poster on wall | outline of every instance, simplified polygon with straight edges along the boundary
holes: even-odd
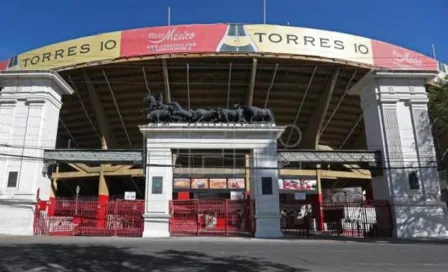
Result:
[[[190,187],[190,179],[188,178],[175,178],[173,182],[173,186],[174,188],[185,189],[189,189]]]
[[[208,189],[209,187],[208,183],[208,179],[202,178],[193,178],[191,184],[191,188],[194,189]]]
[[[228,179],[228,188],[231,189],[244,189],[245,187],[245,179],[243,178],[232,178]]]
[[[231,200],[242,200],[246,197],[245,196],[244,192],[238,191],[231,191]]]
[[[340,188],[324,189],[322,190],[324,201],[329,202],[352,202],[363,201],[363,191],[361,187],[349,187],[345,188]]]
[[[298,193],[294,193],[294,199],[297,200],[306,200],[307,198],[307,197],[306,193],[302,192]]]
[[[278,179],[278,189],[280,190],[284,190],[284,180],[282,179]]]
[[[223,178],[217,178],[213,179],[209,179],[210,189],[227,189],[227,179]]]
[[[127,200],[135,200],[136,198],[136,192],[134,191],[126,191],[124,195],[124,199]]]
[[[316,177],[299,177],[301,178],[291,179],[283,179],[279,180],[279,190],[289,190],[308,191],[312,191],[317,190],[317,182]]]

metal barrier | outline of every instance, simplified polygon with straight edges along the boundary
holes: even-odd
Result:
[[[321,207],[324,215],[324,222],[323,229],[319,229],[318,222],[315,221],[317,217],[314,213],[319,210],[314,208],[310,202],[303,201],[292,204],[280,204],[281,220],[281,231],[285,237],[333,236],[354,237],[391,237],[393,229],[392,217],[389,203],[385,201],[347,202],[342,203],[324,202]]]
[[[170,202],[170,222],[169,229],[172,236],[237,236],[250,237],[254,236],[255,231],[254,210],[254,202],[249,200],[174,200]]]
[[[387,201],[367,201],[363,202],[354,202],[334,203],[324,202],[322,208],[324,212],[325,224],[325,228],[323,234],[327,236],[363,237],[391,237],[393,229],[392,216],[390,206]]]
[[[52,203],[54,211],[52,215],[48,215],[45,211],[35,211],[34,226],[34,235],[87,236],[114,236],[141,237],[143,232],[144,224],[142,216],[144,212],[144,201],[130,201],[118,200],[101,203],[97,201],[77,201],[62,199]]]
[[[34,208],[34,213],[33,230],[33,234],[36,235],[47,235],[48,233],[48,229],[46,217],[46,211],[42,211],[40,207],[40,201],[37,201]]]
[[[292,204],[280,204],[280,210],[281,220],[280,224],[282,233],[283,233],[284,237],[308,237],[310,234],[310,230],[313,230],[312,225],[315,221],[312,216],[312,211],[311,202],[302,201],[304,202],[300,202]]]

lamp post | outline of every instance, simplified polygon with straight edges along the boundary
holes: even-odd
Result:
[[[75,208],[75,215],[77,215],[78,205],[79,191],[80,193],[80,187],[78,184],[76,187],[76,193]]]

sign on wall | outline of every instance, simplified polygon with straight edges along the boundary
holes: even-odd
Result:
[[[190,187],[190,183],[192,181],[188,178],[175,178],[173,182],[173,187],[176,188],[185,189],[189,189]]]
[[[285,26],[265,25],[247,25],[246,27],[259,52],[267,52],[300,55],[306,55],[347,60],[372,65],[373,63],[371,42],[370,39],[336,32],[312,29]]]
[[[121,38],[121,57],[127,57],[147,55],[169,54],[176,53],[209,52],[215,52],[217,45],[226,31],[227,25],[223,24],[216,24],[214,25],[191,25],[169,26],[146,28],[123,31]]]
[[[391,69],[398,69],[421,70],[438,70],[438,65],[437,61],[432,58],[428,57],[424,55],[404,48],[380,41],[372,40],[372,49],[374,53],[374,66]]]
[[[10,62],[8,69],[21,70],[46,70],[83,63],[118,58],[120,53],[121,32],[112,32],[110,33],[87,37],[59,43],[47,46],[18,55],[18,61],[11,65]]]
[[[124,194],[124,199],[127,200],[135,200],[136,198],[136,192],[130,191],[126,191]]]
[[[199,190],[212,189],[227,189],[236,190],[245,188],[245,178],[187,178],[173,178],[173,189],[195,189]]]
[[[231,200],[242,200],[246,197],[244,197],[244,192],[238,191],[231,191]]]
[[[314,177],[302,176],[304,177],[294,178],[289,178],[279,179],[278,182],[279,186],[279,190],[294,191],[313,191],[317,190],[317,180],[315,176]]]
[[[322,190],[324,201],[329,202],[350,202],[363,201],[363,191],[361,187],[349,187],[345,188],[341,188],[325,189]]]

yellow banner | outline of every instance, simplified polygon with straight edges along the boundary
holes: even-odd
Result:
[[[18,64],[8,69],[35,70],[46,70],[84,63],[92,61],[99,61],[109,59],[118,58],[120,54],[121,32],[112,32],[73,40],[50,45],[18,55]]]
[[[328,58],[332,58],[356,62],[373,65],[372,49],[371,40],[366,38],[335,32],[311,29],[285,26],[261,25],[245,25],[246,30],[251,37],[257,48],[257,52],[266,53],[291,54],[298,55],[305,55]]]

